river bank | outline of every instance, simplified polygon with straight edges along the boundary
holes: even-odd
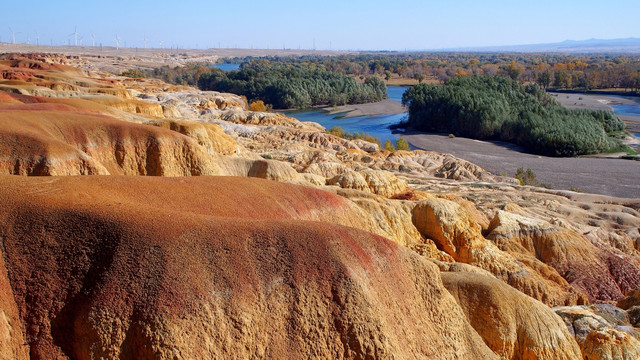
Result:
[[[346,105],[335,107],[324,107],[321,109],[328,111],[330,115],[340,115],[344,118],[349,118],[367,116],[374,116],[398,114],[404,113],[407,111],[406,107],[397,101],[389,99],[386,99],[378,102],[363,104]]]
[[[551,95],[563,105],[569,108],[578,109],[589,109],[614,111],[619,118],[625,122],[627,130],[632,133],[640,133],[640,116],[635,114],[638,110],[627,113],[623,110],[637,108],[639,102],[635,99],[627,97],[612,95],[586,94],[572,93],[560,93],[550,92]]]
[[[536,175],[539,182],[550,185],[553,189],[574,189],[587,192],[621,197],[640,198],[640,184],[637,180],[640,169],[640,162],[627,160],[598,157],[557,158],[528,154],[520,146],[498,141],[484,141],[458,137],[450,138],[445,134],[429,134],[407,131],[404,137],[413,148],[448,153],[474,163],[495,174],[503,174],[507,176],[514,176],[518,168],[531,169]],[[569,94],[554,94],[554,97],[562,104],[570,108],[578,108],[615,111],[620,106],[636,107],[638,103],[632,99],[601,95]],[[627,132],[640,133],[640,116],[616,114],[627,124]],[[640,140],[629,136],[624,142],[631,146],[640,144]]]
[[[634,198],[640,198],[640,184],[637,179],[640,172],[640,161],[584,157],[568,158],[547,157],[525,153],[521,147],[508,143],[496,141],[483,141],[459,137],[451,138],[445,134],[429,134],[407,131],[403,136],[414,149],[424,150],[448,153],[471,162],[494,174],[502,174],[506,176],[514,176],[518,168],[531,169],[536,175],[539,182],[550,185],[554,189],[574,189],[590,193],[595,193],[619,197]]]

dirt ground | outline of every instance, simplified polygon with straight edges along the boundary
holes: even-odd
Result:
[[[402,135],[414,148],[449,153],[478,165],[491,173],[514,177],[517,169],[521,167],[525,169],[530,168],[536,175],[539,182],[550,185],[554,189],[560,189],[569,190],[573,188],[584,192],[602,194],[619,197],[634,198],[640,198],[640,161],[591,157],[557,158],[534,155],[526,153],[518,146],[502,142],[492,142],[476,140],[461,137],[451,138],[443,134],[426,134],[418,132]]]
[[[346,118],[362,116],[369,116],[386,115],[403,113],[407,111],[406,107],[397,101],[386,99],[381,101],[373,103],[363,104],[346,105],[333,108],[327,108],[324,110],[330,110],[330,114],[334,114],[345,113],[344,117]]]

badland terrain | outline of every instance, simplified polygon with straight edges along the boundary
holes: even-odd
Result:
[[[327,133],[323,127],[276,113],[250,111],[243,97],[168,84],[158,80],[121,77],[111,71],[118,58],[32,53],[1,55],[0,66],[0,359],[82,359],[105,358],[166,359],[198,358],[473,359],[634,359],[640,358],[640,200],[519,185],[515,179],[492,174],[471,163],[448,154],[423,151],[387,151],[368,141],[344,139]],[[134,56],[121,61],[138,62]]]

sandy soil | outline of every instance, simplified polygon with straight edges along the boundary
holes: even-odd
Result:
[[[458,137],[452,139],[442,134],[425,134],[417,133],[407,133],[404,137],[411,145],[419,149],[449,153],[478,165],[495,174],[504,174],[508,176],[514,176],[519,167],[532,169],[541,183],[549,184],[553,189],[580,189],[586,192],[609,195],[619,197],[640,198],[640,161],[584,157],[570,158],[555,158],[529,154],[524,152],[521,148],[515,145],[502,142],[490,142]]]
[[[634,104],[634,101],[623,98],[620,98],[614,101],[608,96],[598,95],[582,94],[560,93],[556,93],[550,92],[549,94],[551,95],[563,105],[569,108],[597,109],[602,110],[608,110],[612,111],[614,109],[609,105],[618,104]]]
[[[347,118],[362,116],[369,116],[386,115],[403,113],[407,111],[406,107],[397,101],[386,99],[375,103],[347,105],[331,108],[328,107],[324,110],[329,110],[330,114],[337,114],[344,113],[344,117]]]

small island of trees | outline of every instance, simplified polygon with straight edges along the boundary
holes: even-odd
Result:
[[[293,108],[302,109],[317,105],[326,105],[335,106],[347,104],[357,104],[375,102],[387,98],[386,86],[384,82],[376,76],[366,77],[362,83],[352,77],[327,70],[320,66],[306,66],[302,64],[289,64],[264,61],[255,61],[244,64],[239,71],[232,71],[226,72],[216,69],[201,75],[197,83],[200,89],[232,93],[246,96],[249,101],[260,100],[278,109],[289,109]]]
[[[518,144],[533,153],[552,156],[572,156],[612,151],[625,147],[614,137],[626,128],[624,123],[611,112],[591,110],[574,110],[565,108],[536,84],[523,85],[509,77],[500,77],[473,76],[451,78],[442,85],[420,84],[409,89],[403,96],[403,103],[409,107],[408,125],[421,131],[442,132],[478,139],[494,139]]]

